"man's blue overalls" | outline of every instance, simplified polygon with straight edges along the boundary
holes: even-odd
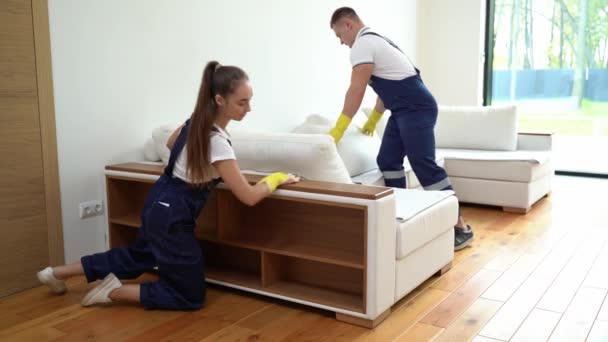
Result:
[[[400,80],[389,80],[372,75],[369,84],[384,103],[385,108],[391,110],[391,115],[388,120],[377,159],[378,165],[383,174],[386,186],[401,188],[406,188],[406,180],[403,164],[405,156],[407,156],[411,167],[425,190],[447,190],[452,188],[445,170],[436,164],[435,157],[435,148],[434,127],[437,119],[438,111],[437,103],[422,81],[419,71],[416,67],[416,75]],[[396,45],[386,38],[373,32],[366,32],[361,35],[374,35],[386,40],[390,45],[401,51]]]
[[[103,278],[111,272],[121,279],[133,279],[157,266],[159,281],[142,283],[140,290],[140,302],[148,309],[192,310],[202,308],[205,298],[204,260],[200,246],[194,235],[195,221],[205,204],[210,192],[217,181],[210,182],[209,187],[197,188],[172,176],[174,165],[185,144],[190,120],[187,120],[172,148],[169,162],[163,174],[153,186],[145,202],[141,217],[142,225],[133,246],[113,248],[106,252],[85,256],[81,259],[88,283]]]

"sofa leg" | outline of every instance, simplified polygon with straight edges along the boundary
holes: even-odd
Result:
[[[343,322],[359,326],[366,328],[371,329],[375,327],[383,321],[391,312],[391,308],[388,309],[372,320],[348,315],[336,312],[336,319]]]
[[[521,208],[507,207],[503,207],[503,211],[506,212],[520,214],[527,214],[530,210],[532,208]]]
[[[453,264],[451,260],[449,263],[444,266],[438,271],[433,275],[437,276],[440,276],[446,273],[451,269]]]

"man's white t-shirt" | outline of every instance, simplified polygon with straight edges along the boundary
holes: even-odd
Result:
[[[228,140],[229,138],[228,133],[215,124],[214,126],[219,131],[211,131],[210,142],[210,163],[212,164],[217,161],[226,160],[236,160],[234,151]],[[184,146],[174,165],[173,176],[190,183],[192,182],[187,176],[187,147]],[[219,175],[213,166],[213,179],[219,178]],[[206,182],[212,180],[209,179],[204,181]]]
[[[383,38],[372,34],[362,35],[367,32],[372,32],[369,27],[364,27],[358,33],[351,49],[350,54],[350,60],[353,67],[362,64],[374,64],[372,75],[385,79],[392,80],[401,80],[416,75],[415,67],[407,56],[388,42]]]

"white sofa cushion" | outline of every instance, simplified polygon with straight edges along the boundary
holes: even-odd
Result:
[[[343,183],[352,183],[348,172],[336,149],[333,139],[328,134],[309,134],[275,133],[244,131],[237,130],[232,132],[231,141],[241,170],[250,170],[260,172],[274,172],[278,171],[294,173],[307,179]]]
[[[373,170],[377,168],[376,158],[380,147],[380,139],[376,136],[370,137],[365,135],[360,132],[360,125],[356,121],[364,118],[362,116],[359,118],[355,117],[354,122],[350,126],[337,146],[338,153],[342,159],[351,177],[360,175]],[[326,134],[334,126],[330,119],[314,114],[307,117],[304,123],[295,128],[291,133],[320,134]]]
[[[154,140],[150,136],[146,141],[144,145],[144,157],[146,161],[160,161],[161,159],[159,154],[158,154]]]
[[[553,167],[550,161],[541,164],[528,161],[510,160],[493,161],[487,160],[446,159],[445,167],[450,177],[458,177],[516,182],[524,182],[529,183],[554,172]]]
[[[437,155],[445,159],[453,159],[479,161],[523,161],[538,164],[543,164],[549,161],[552,153],[548,151],[493,151],[479,150],[457,149],[447,149],[443,148],[435,150]]]
[[[438,118],[435,129],[436,147],[442,148],[473,149],[512,151],[517,149],[517,114],[515,105],[503,105],[501,106],[439,106]],[[377,124],[376,131],[381,138],[383,134],[390,114],[388,111]],[[371,108],[363,108],[362,111],[368,116],[371,112]]]
[[[432,240],[446,231],[452,229],[457,222],[458,210],[458,202],[453,195],[454,191],[432,191],[395,189],[395,195],[397,223],[396,259],[399,260],[405,257],[413,251]]]
[[[463,107],[439,106],[439,113],[435,130],[436,146],[440,148],[473,149],[487,150],[514,151],[517,147],[517,118],[516,107],[512,105],[504,106],[489,106],[485,107],[477,106]]]
[[[353,182],[366,185],[370,185],[385,186],[384,179],[382,173],[378,168],[373,170],[365,173],[351,178]],[[404,163],[404,169],[406,176],[406,185],[408,189],[415,189],[422,188],[419,181],[412,169],[406,156]],[[444,167],[444,158],[437,154],[436,161],[437,165]]]
[[[181,124],[179,123],[169,123],[160,126],[154,129],[152,133],[152,137],[157,153],[159,157],[165,165],[167,164],[169,159],[170,151],[166,146],[167,141],[170,136]]]

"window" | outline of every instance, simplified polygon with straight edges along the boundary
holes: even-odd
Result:
[[[486,54],[486,80],[484,97],[486,104],[515,103],[518,107],[520,131],[550,131],[554,133],[554,159],[557,170],[608,174],[608,90],[608,0],[488,0],[488,16]]]

